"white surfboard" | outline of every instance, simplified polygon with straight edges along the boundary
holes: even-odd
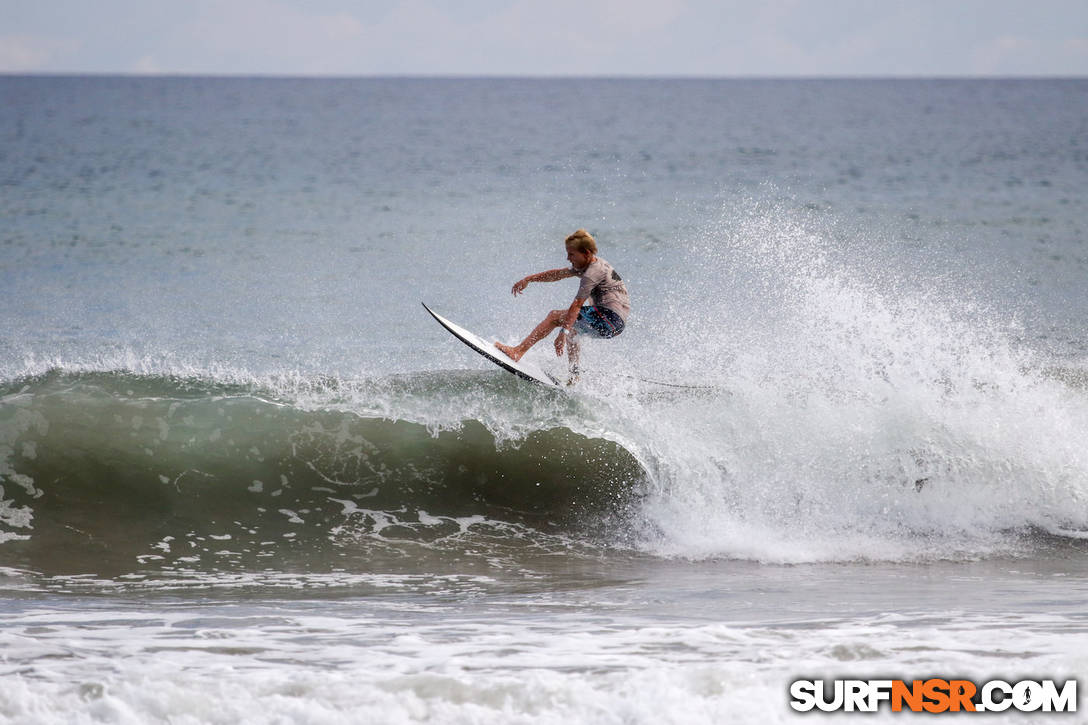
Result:
[[[560,386],[560,382],[527,360],[514,361],[495,347],[493,343],[486,341],[477,335],[459,326],[434,312],[423,302],[424,307],[436,320],[442,326],[457,338],[485,358],[504,369],[524,379],[552,387]]]

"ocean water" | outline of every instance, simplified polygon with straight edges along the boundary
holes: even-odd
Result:
[[[1077,679],[1088,667],[1088,80],[665,80],[64,78],[0,76],[0,721],[18,723],[574,723],[789,722],[801,716],[788,706],[794,679]],[[634,306],[627,330],[616,340],[585,343],[582,380],[570,390],[536,387],[488,364],[436,326],[420,302],[483,335],[516,342],[549,310],[569,305],[574,282],[533,285],[516,299],[509,286],[527,274],[565,265],[562,238],[585,226],[627,282]],[[989,721],[1077,722],[1080,715],[1008,712]],[[565,366],[544,342],[530,356],[559,375]],[[886,710],[865,720],[903,719]]]

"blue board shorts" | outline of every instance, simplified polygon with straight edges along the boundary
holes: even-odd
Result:
[[[617,336],[623,331],[625,324],[618,314],[609,308],[592,305],[586,305],[581,307],[578,317],[572,328],[577,332],[589,334],[602,338],[611,338]]]

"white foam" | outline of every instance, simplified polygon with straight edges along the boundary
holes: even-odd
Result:
[[[685,302],[700,313],[668,319],[674,344],[647,350],[664,361],[679,348],[692,354],[676,358],[676,367],[693,373],[709,363],[704,377],[690,380],[717,385],[720,392],[644,402],[635,397],[616,403],[628,424],[624,436],[654,471],[656,487],[644,505],[647,550],[668,555],[741,557],[767,561],[801,561],[967,557],[1017,548],[1017,530],[1084,529],[1088,522],[1088,446],[1088,403],[1083,392],[1043,375],[1038,354],[1013,342],[1010,324],[981,304],[920,277],[898,280],[880,269],[882,249],[838,251],[826,230],[815,230],[780,208],[761,206],[712,230],[692,248],[691,261],[707,273]]]
[[[1022,617],[1011,638],[1003,619],[944,612],[922,617],[886,616],[748,627],[714,623],[692,624],[609,620],[577,613],[527,621],[517,618],[412,617],[338,616],[333,609],[320,615],[290,607],[240,613],[234,607],[215,609],[151,611],[29,611],[0,631],[8,672],[0,692],[0,715],[15,722],[226,723],[325,722],[630,723],[790,722],[795,716],[788,706],[788,682],[800,677],[871,676],[875,673],[950,673],[980,680],[991,679],[998,668],[1003,677],[1073,677],[1088,664],[1088,657],[1069,634],[1081,624],[1056,616]],[[895,718],[886,711],[868,718],[879,722]]]

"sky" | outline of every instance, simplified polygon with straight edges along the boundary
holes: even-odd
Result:
[[[1088,76],[1088,0],[0,0],[0,73],[27,73],[342,76],[404,75],[791,77],[862,76]]]

